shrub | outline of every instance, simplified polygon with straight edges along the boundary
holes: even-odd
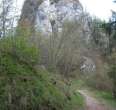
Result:
[[[108,73],[109,77],[112,79],[113,85],[113,90],[112,90],[114,98],[116,98],[116,53],[113,53],[110,58],[110,62],[111,60],[110,65]]]
[[[38,48],[35,47],[34,44],[29,42],[28,39],[29,38],[17,37],[9,37],[0,40],[0,110],[46,110],[44,109],[51,110],[62,110],[64,105],[65,100],[64,102],[65,97],[63,93],[56,87],[52,84],[47,72],[47,71],[40,69],[37,70],[35,67],[38,63],[39,53]]]

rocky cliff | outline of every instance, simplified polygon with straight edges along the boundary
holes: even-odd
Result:
[[[22,23],[26,21],[28,23],[29,21],[30,26],[32,26],[36,31],[40,31],[44,33],[51,33],[57,31],[62,31],[63,22],[66,21],[77,21],[81,19],[81,21],[80,23],[82,27],[79,27],[82,29],[78,29],[82,32],[79,32],[85,41],[88,41],[85,43],[91,43],[89,42],[90,36],[90,31],[88,26],[88,22],[86,18],[84,14],[82,5],[81,4],[78,0],[26,0],[23,7],[22,12],[21,18],[20,20]],[[93,71],[94,68],[95,70],[95,66],[94,61],[86,60],[86,62],[87,66],[83,64],[85,64],[85,62],[84,61],[81,68],[86,69],[86,68]],[[85,58],[86,56],[84,55],[81,57]],[[89,53],[88,50],[87,48],[87,53]],[[92,59],[90,58],[89,58],[87,59]]]
[[[71,21],[78,20],[82,15],[83,17],[83,8],[79,0],[25,0],[23,7],[21,16],[20,21],[19,23],[24,24],[24,22],[25,22],[32,26],[36,29],[45,33],[52,32],[54,31],[52,30],[58,30],[60,31],[62,27],[63,22],[66,21]],[[89,32],[86,20],[85,21],[83,25],[85,26],[83,26],[87,33],[88,30]]]
[[[44,32],[51,32],[55,29],[56,31],[56,29],[60,30],[64,21],[67,20],[77,20],[79,17],[83,12],[83,8],[79,1],[77,0],[62,0],[56,1],[58,2],[48,0],[44,0],[40,6],[39,5],[36,17],[36,27],[40,30]]]

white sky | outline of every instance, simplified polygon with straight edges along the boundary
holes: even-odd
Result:
[[[96,16],[102,19],[108,20],[111,15],[111,10],[115,10],[116,12],[116,3],[113,3],[113,0],[80,0],[80,1],[82,4],[85,10],[91,14],[91,15]],[[21,9],[22,6],[24,2],[24,0],[17,0],[17,4],[20,9]]]
[[[95,16],[94,15],[102,19],[103,20],[108,20],[109,18],[110,16],[111,18],[111,10],[112,10],[116,11],[116,3],[113,3],[113,0],[80,0],[80,1],[84,7],[85,11],[86,9],[88,13],[89,12],[91,15]]]

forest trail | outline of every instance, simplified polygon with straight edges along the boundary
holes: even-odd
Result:
[[[95,98],[94,99],[94,95],[93,97],[90,92],[86,90],[81,90],[77,91],[82,95],[83,95],[84,99],[85,97],[86,110],[115,110],[108,107],[107,108],[107,104],[105,104],[101,101],[100,101]]]

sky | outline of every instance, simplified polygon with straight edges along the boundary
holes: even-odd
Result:
[[[109,20],[109,17],[110,19],[112,12],[111,14],[111,10],[112,10],[116,11],[116,3],[113,3],[113,0],[80,0],[80,1],[84,7],[84,10],[88,10],[86,11],[88,12],[93,16],[97,16],[97,17],[102,19],[103,20]]]
[[[111,10],[112,10],[116,11],[116,3],[113,3],[113,0],[79,0],[83,6],[85,8],[83,9],[90,13],[90,15],[95,16],[103,20],[108,20],[111,16]],[[24,2],[24,0],[17,0],[17,5],[19,8],[20,9],[21,9]]]

